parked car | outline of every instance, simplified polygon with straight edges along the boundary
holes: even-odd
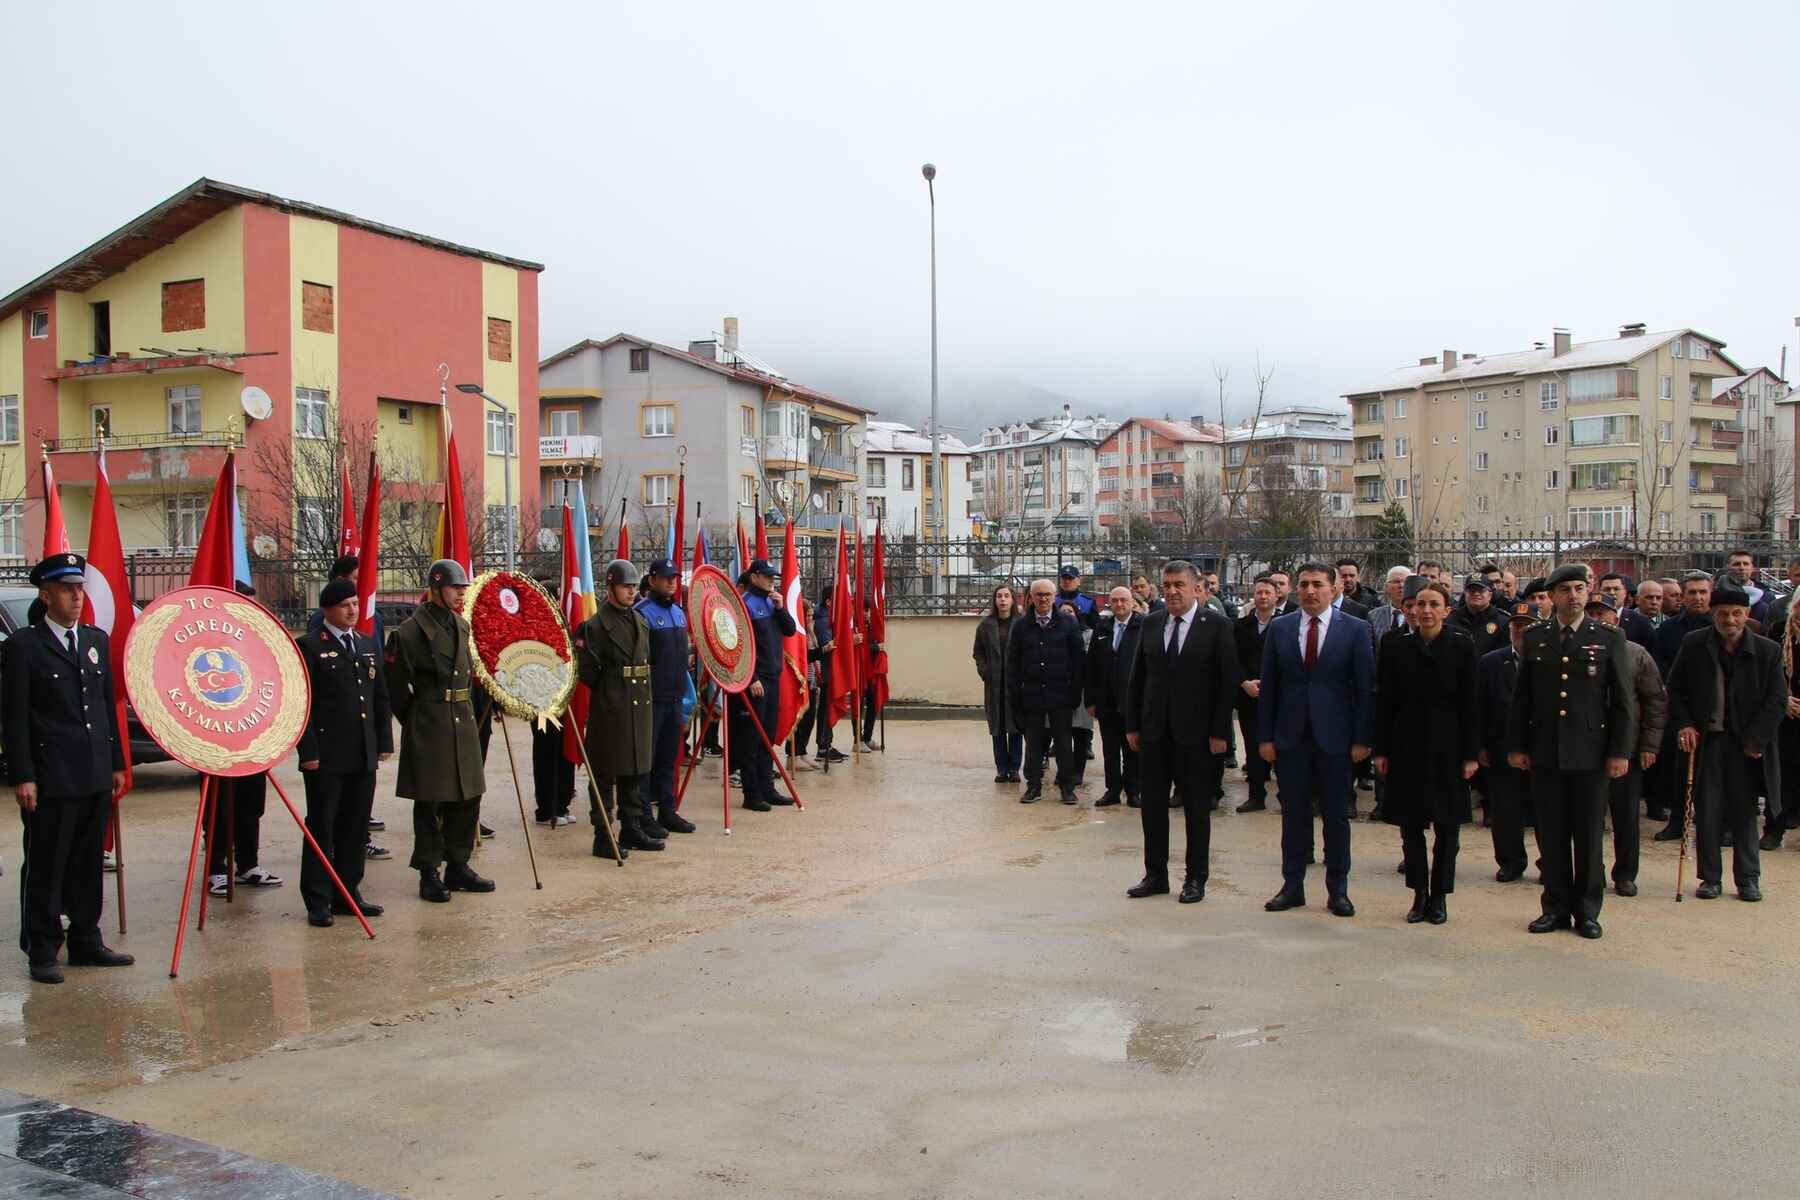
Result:
[[[38,595],[37,589],[30,586],[0,586],[0,643],[13,636],[28,626],[28,611]],[[171,758],[148,734],[127,701],[126,714],[132,761],[134,765],[166,761]]]

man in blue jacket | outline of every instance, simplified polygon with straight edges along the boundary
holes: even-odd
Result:
[[[686,615],[675,599],[679,569],[668,559],[656,559],[649,565],[648,593],[634,606],[649,628],[652,699],[652,760],[650,772],[644,776],[640,790],[643,825],[652,838],[661,838],[665,832],[693,833],[696,826],[680,816],[675,807],[674,785],[675,767],[686,722],[685,702],[693,687],[689,673],[691,656]]]
[[[1044,752],[1047,741],[1055,753],[1058,767],[1057,782],[1063,804],[1076,804],[1071,738],[1073,709],[1080,700],[1085,650],[1078,618],[1058,611],[1059,603],[1054,585],[1047,579],[1038,579],[1030,586],[1031,611],[1014,627],[1008,639],[1006,675],[1011,711],[1021,715],[1026,738],[1025,755],[1026,788],[1020,803],[1033,803],[1041,799]]]

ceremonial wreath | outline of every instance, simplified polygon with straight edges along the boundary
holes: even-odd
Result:
[[[466,598],[464,615],[470,623],[472,656],[476,676],[504,712],[519,719],[538,722],[555,721],[565,710],[577,682],[569,633],[551,597],[537,582],[519,573],[501,570],[484,573],[475,579]]]

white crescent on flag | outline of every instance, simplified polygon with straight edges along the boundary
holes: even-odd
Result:
[[[784,604],[790,614],[798,613],[802,594],[801,581],[796,571],[795,577],[787,581],[784,593]]]
[[[89,563],[84,570],[84,585],[85,599],[92,611],[92,624],[109,634],[113,632],[115,613],[115,602],[108,579],[94,564]]]

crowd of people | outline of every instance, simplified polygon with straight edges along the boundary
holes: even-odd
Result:
[[[1351,829],[1361,792],[1375,793],[1369,819],[1399,826],[1412,923],[1446,924],[1462,831],[1480,806],[1502,884],[1521,880],[1529,864],[1524,831],[1534,830],[1542,894],[1533,934],[1568,929],[1595,940],[1607,882],[1605,825],[1612,823],[1611,886],[1620,897],[1637,895],[1641,815],[1665,823],[1656,840],[1684,838],[1691,815],[1698,899],[1722,895],[1724,848],[1732,849],[1732,885],[1743,902],[1762,899],[1760,852],[1778,849],[1800,815],[1800,684],[1795,678],[1789,606],[1800,587],[1800,557],[1786,565],[1790,590],[1779,598],[1759,585],[1751,553],[1730,553],[1725,571],[1639,581],[1572,563],[1526,581],[1490,562],[1458,582],[1436,561],[1389,567],[1379,591],[1363,584],[1358,561],[1310,562],[1257,575],[1241,614],[1219,594],[1217,577],[1179,559],[1161,567],[1159,597],[1142,573],[1098,600],[1082,591],[1078,567],[1032,582],[1023,598],[1001,585],[973,639],[998,783],[1024,781],[1021,803],[1039,802],[1050,761],[1061,802],[1075,805],[1089,753],[1081,728],[1097,729],[1105,786],[1094,807],[1124,804],[1141,810],[1145,868],[1130,898],[1169,894],[1169,809],[1182,810],[1187,836],[1180,902],[1204,900],[1212,816],[1221,806],[1225,771],[1242,769],[1249,793],[1237,813],[1281,807],[1282,882],[1265,909],[1302,908],[1320,822],[1328,911],[1350,918]]]

